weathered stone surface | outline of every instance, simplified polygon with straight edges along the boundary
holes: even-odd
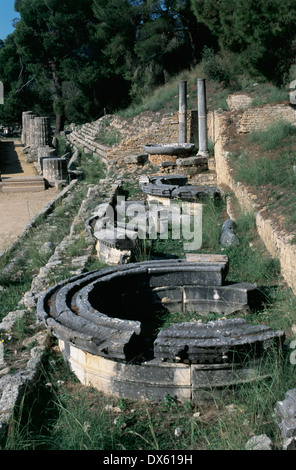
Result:
[[[164,161],[159,163],[158,167],[161,168],[175,168],[177,166],[175,162],[168,160],[169,161]]]
[[[191,201],[194,200],[219,197],[220,195],[220,190],[215,186],[195,186],[187,184],[187,178],[183,175],[170,175],[166,177],[160,176],[158,177],[154,176],[147,179],[140,179],[139,183],[141,190],[145,193],[153,196],[169,198],[171,199],[178,198]]]
[[[128,356],[138,355],[140,350],[146,355],[142,334],[144,325],[153,319],[155,308],[160,306],[168,311],[176,311],[177,307],[182,311],[188,305],[189,289],[201,291],[205,288],[212,288],[212,284],[216,283],[218,288],[223,282],[226,263],[208,264],[201,261],[197,263],[187,262],[183,260],[162,260],[160,266],[158,260],[146,262],[124,265],[95,272],[90,276],[84,276],[70,280],[64,285],[58,286],[39,298],[37,308],[38,314],[59,338],[68,341],[71,337],[71,342],[76,345],[84,343],[84,349],[90,352],[112,358],[123,360]],[[254,285],[243,285],[243,307],[248,299],[248,289],[255,289]],[[207,311],[213,311],[213,302],[208,301]],[[237,297],[235,305],[237,311],[242,305]],[[203,303],[203,299],[198,295],[194,301]],[[182,347],[187,348],[187,338]],[[196,322],[193,326],[193,332],[196,327]],[[228,285],[222,289],[229,289]],[[233,291],[237,288],[234,284]],[[248,328],[243,324],[244,329]]]
[[[208,159],[205,157],[188,157],[186,158],[180,158],[176,160],[176,165],[179,167],[185,167],[189,166],[198,167],[202,167],[204,170],[208,168]]]
[[[131,164],[142,165],[148,160],[148,155],[146,154],[141,154],[139,155],[133,155],[127,156],[124,158],[124,162],[127,164]]]
[[[279,427],[281,431],[282,437],[285,438],[296,437],[296,418],[294,417],[292,418],[283,419],[279,425]]]
[[[264,351],[273,344],[277,346],[284,337],[284,333],[280,330],[274,331],[270,328],[266,326],[248,324],[245,319],[228,319],[205,323],[190,322],[177,324],[163,329],[160,331],[154,344],[154,351],[155,357],[163,360],[176,361],[182,361],[187,360],[191,362],[202,363],[232,363],[239,362],[259,356]]]
[[[56,149],[47,145],[49,146],[44,146],[37,148],[38,160],[40,164],[41,157],[52,157],[56,155]]]
[[[239,240],[236,234],[235,233],[235,228],[236,226],[234,221],[230,219],[228,219],[223,223],[221,231],[220,242],[222,246],[226,247],[231,246],[235,246],[239,245]]]
[[[291,448],[295,447],[295,443],[293,442],[289,444],[286,441],[290,438],[296,438],[296,389],[292,389],[287,391],[284,400],[278,401],[275,407],[274,412],[275,417],[278,422],[281,433],[285,444]]]
[[[51,142],[51,133],[50,118],[48,117],[38,117],[38,116],[34,118],[34,129],[33,142],[31,142],[31,146],[38,148],[45,146],[50,146]]]
[[[265,434],[261,435],[252,437],[246,444],[245,447],[246,450],[272,450],[272,442],[270,438]]]
[[[60,347],[63,354],[70,364],[73,371],[83,384],[93,386],[109,395],[139,400],[163,400],[167,395],[176,396],[181,400],[190,400],[191,395],[190,378],[190,367],[183,364],[163,364],[152,360],[142,365],[128,364],[113,361],[103,357],[95,356],[80,350],[70,345],[60,341]]]
[[[286,398],[285,400],[277,402],[277,404],[275,410],[275,414],[278,419],[283,419],[296,418],[296,399],[292,398]]]
[[[145,145],[144,148],[147,153],[153,155],[178,155],[182,154],[187,155],[191,153],[194,150],[195,146],[193,143],[169,143],[167,144],[153,144]]]
[[[68,171],[73,171],[80,167],[81,165],[81,154],[80,150],[76,150],[73,154],[69,161],[68,166]]]
[[[51,183],[53,183],[60,180],[66,180],[67,176],[68,176],[67,167],[67,163],[66,159],[60,158],[56,158],[52,157],[54,158],[45,158],[43,161],[43,175],[46,180]]]
[[[284,438],[283,441],[282,449],[285,450],[296,450],[296,438],[291,437],[289,438]]]
[[[1,322],[0,325],[0,330],[8,332],[8,331],[12,330],[12,328],[16,321],[19,320],[25,316],[27,312],[26,310],[17,310],[8,313]]]

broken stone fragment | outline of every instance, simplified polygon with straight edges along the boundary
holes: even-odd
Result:
[[[235,246],[239,245],[239,240],[237,236],[234,231],[236,226],[234,221],[230,219],[229,219],[224,222],[224,223],[221,230],[220,242],[223,247]]]
[[[257,436],[254,436],[246,443],[245,448],[247,450],[272,450],[272,442],[270,438],[265,434]]]

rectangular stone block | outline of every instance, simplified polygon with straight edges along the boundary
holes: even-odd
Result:
[[[151,268],[148,270],[150,278],[149,283],[151,287],[170,286],[183,286],[187,285],[202,286],[221,286],[223,281],[222,268],[220,265],[210,266],[201,265],[195,267],[183,269],[178,267],[174,267],[173,271],[166,268]]]
[[[213,286],[209,285],[201,286],[192,286],[188,285],[184,286],[184,300],[186,304],[190,301],[200,301],[202,300],[214,302],[220,303],[219,302],[243,305],[248,304],[249,300],[249,294],[256,290],[256,286],[248,284],[232,284],[234,285],[220,286]]]

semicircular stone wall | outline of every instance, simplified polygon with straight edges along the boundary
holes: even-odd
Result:
[[[200,260],[193,262],[182,260],[150,261],[118,266],[80,275],[62,282],[42,294],[38,300],[37,315],[59,340],[61,350],[75,373],[84,384],[91,385],[108,394],[133,399],[163,399],[168,393],[180,399],[197,400],[240,383],[257,378],[256,363],[267,348],[274,345],[278,347],[285,335],[280,331],[274,332],[268,327],[260,325],[249,325],[244,318],[227,318],[228,314],[240,313],[256,305],[258,298],[257,287],[252,284],[225,284],[228,265],[227,256],[200,255]],[[192,312],[192,321],[163,327],[163,322],[174,312]],[[225,313],[225,319],[206,323],[196,321],[195,312],[205,316],[208,312]]]

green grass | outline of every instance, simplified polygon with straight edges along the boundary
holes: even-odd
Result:
[[[258,144],[264,150],[272,150],[278,148],[283,142],[283,140],[290,136],[296,136],[296,127],[290,123],[285,121],[278,121],[271,125],[265,130],[261,130],[253,131],[250,135],[249,142]]]
[[[99,157],[95,156],[86,155],[81,149],[81,165],[84,177],[84,182],[92,184],[98,184],[99,180],[105,177],[106,171],[105,165],[104,165]]]
[[[107,397],[92,388],[80,386],[77,380],[68,370],[65,364],[56,352],[50,352],[44,366],[42,374],[31,393],[27,393],[26,398],[20,405],[10,425],[7,440],[0,446],[4,450],[98,450],[102,451],[159,450],[243,450],[246,443],[252,436],[265,433],[272,438],[275,444],[280,444],[280,432],[272,414],[276,401],[281,400],[289,387],[293,387],[293,369],[288,360],[273,350],[266,354],[264,362],[258,364],[258,377],[267,374],[268,378],[240,386],[234,395],[230,388],[225,395],[210,402],[202,402],[195,404],[189,401],[180,403],[168,394],[161,403],[153,402],[140,403],[136,401],[112,397]],[[175,433],[176,427],[182,431],[178,438]],[[64,383],[57,383],[61,377]]]
[[[280,276],[280,268],[279,261],[273,258],[266,250],[256,231],[256,225],[254,213],[243,213],[236,220],[236,233],[239,239],[239,245],[224,248],[224,253],[228,255],[230,262],[229,271],[227,279],[234,282],[245,282],[256,283],[259,285],[266,285],[271,284],[275,281],[279,282]]]
[[[235,180],[255,188],[258,192],[259,198],[264,196],[264,204],[266,213],[275,211],[286,219],[281,224],[292,234],[296,226],[296,177],[292,167],[296,165],[295,141],[296,127],[288,123],[279,121],[264,131],[260,131],[252,132],[249,137],[242,147],[239,153],[230,153],[229,158]]]

